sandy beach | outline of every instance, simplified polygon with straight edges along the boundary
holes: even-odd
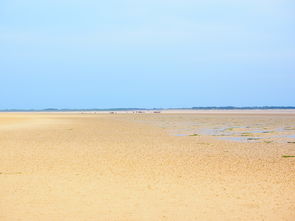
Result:
[[[275,220],[295,220],[295,154],[295,115],[294,111],[234,112],[192,112],[170,111],[159,113],[144,113],[140,114],[128,113],[0,113],[0,221],[7,221],[123,221],[155,221],[159,220],[176,221],[219,220]]]

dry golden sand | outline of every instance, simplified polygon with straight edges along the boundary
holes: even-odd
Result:
[[[270,114],[220,114],[216,113],[206,114],[116,114],[30,113],[0,113],[0,221],[7,221],[44,221],[146,221],[169,220],[173,221],[212,220],[295,220],[295,158],[282,158],[282,155],[295,155],[295,144],[282,142],[267,143],[242,143],[215,139],[211,136],[179,137],[170,135],[170,129],[186,128],[189,122],[202,122],[212,127],[216,124],[224,124],[235,121],[240,124],[252,124],[258,122],[266,122],[268,127],[287,126],[295,125],[295,117],[294,113]]]

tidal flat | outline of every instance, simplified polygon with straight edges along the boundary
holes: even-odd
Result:
[[[110,113],[106,112],[96,113],[0,113],[0,221],[71,220],[147,221],[154,220],[192,221],[200,220],[295,220],[295,214],[295,112],[266,111],[262,112],[252,111],[218,111],[188,112],[175,110],[156,113],[145,111],[139,113],[125,112]]]

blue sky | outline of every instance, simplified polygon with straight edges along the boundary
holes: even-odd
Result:
[[[245,1],[219,0],[140,0],[115,1],[75,0],[0,0],[0,109],[11,108],[41,108],[54,107],[59,108],[158,107],[220,106],[229,105],[242,106],[261,105],[295,105],[295,2],[291,0],[249,0]]]

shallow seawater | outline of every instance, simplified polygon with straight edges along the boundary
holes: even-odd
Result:
[[[276,119],[270,119],[266,121],[256,123],[254,118],[252,119],[247,119],[246,118],[247,122],[241,122],[234,119],[230,119],[226,118],[223,122],[220,118],[212,119],[208,117],[204,120],[202,119],[198,121],[189,119],[186,122],[184,117],[174,121],[169,124],[166,129],[170,129],[170,135],[182,137],[189,136],[212,136],[212,138],[226,140],[241,142],[253,142],[278,143],[290,141],[291,142],[295,137],[294,131],[295,127],[289,124],[289,122],[280,122]]]
[[[218,137],[218,139],[227,140],[242,142],[256,142],[261,139],[263,138],[257,137],[250,137],[252,138],[246,137]]]
[[[261,133],[265,134],[269,133],[273,133],[275,131],[261,130],[256,130],[254,131],[246,131],[249,133]]]
[[[228,136],[237,134],[238,132],[233,131],[236,129],[245,128],[243,127],[222,127],[220,128],[203,128],[199,130],[200,135],[201,134],[215,136]]]

